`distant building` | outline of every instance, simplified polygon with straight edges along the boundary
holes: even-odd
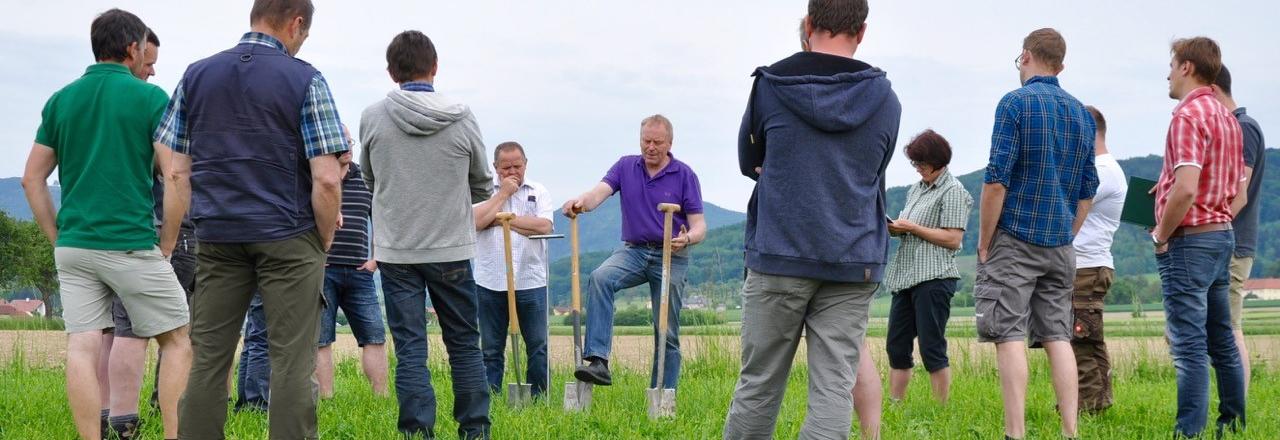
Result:
[[[41,300],[29,299],[17,300],[10,302],[0,299],[0,316],[19,317],[39,317],[45,315],[45,305]]]
[[[1247,298],[1251,294],[1256,296],[1259,300],[1280,300],[1280,279],[1274,278],[1268,278],[1264,279],[1251,279],[1246,281],[1244,285],[1244,293]]]
[[[683,308],[689,310],[695,310],[706,309],[710,306],[705,296],[696,295],[691,297],[683,303]]]
[[[570,315],[572,311],[572,307],[560,306],[552,308],[553,316],[565,316]]]

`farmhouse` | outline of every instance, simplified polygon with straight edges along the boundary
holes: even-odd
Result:
[[[36,317],[43,316],[45,312],[45,306],[42,301],[33,299],[27,299],[17,300],[10,302],[0,299],[0,316],[15,317]]]
[[[1256,296],[1259,300],[1280,300],[1280,279],[1274,278],[1267,278],[1265,279],[1249,279],[1244,285],[1244,293],[1247,298],[1251,294]]]

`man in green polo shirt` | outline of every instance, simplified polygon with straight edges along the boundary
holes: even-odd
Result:
[[[67,391],[75,424],[82,439],[100,439],[99,409],[101,405],[96,371],[103,329],[112,328],[112,290],[118,294],[133,320],[133,332],[142,337],[155,337],[164,353],[160,380],[160,403],[166,438],[177,438],[177,401],[186,384],[192,354],[187,329],[189,315],[184,292],[166,259],[171,250],[160,250],[153,222],[152,176],[155,165],[168,172],[168,149],[154,147],[150,140],[168,100],[163,90],[134,77],[130,70],[143,67],[147,27],[136,15],[114,8],[98,16],[91,25],[91,44],[97,63],[88,68],[82,77],[54,94],[46,103],[22,182],[37,223],[54,246],[67,334]],[[61,185],[61,209],[56,212],[46,181],[56,168]]]

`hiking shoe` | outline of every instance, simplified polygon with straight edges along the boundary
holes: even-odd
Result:
[[[137,414],[130,414],[132,415],[110,417],[110,422],[111,428],[117,438],[123,440],[136,438],[140,420]]]
[[[580,381],[597,385],[606,386],[611,385],[611,376],[607,365],[607,361],[602,359],[592,357],[588,365],[575,368],[574,377]]]

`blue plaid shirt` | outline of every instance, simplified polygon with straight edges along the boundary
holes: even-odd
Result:
[[[1057,77],[1036,76],[1027,81],[1024,86],[1005,95],[996,110],[989,164],[985,172],[984,183],[1000,183],[1008,189],[998,227],[1020,240],[1040,247],[1056,247],[1070,245],[1073,239],[1072,228],[1078,200],[1092,199],[1099,183],[1094,162],[1095,125],[1091,115],[1079,101],[1060,88]]]
[[[318,71],[312,80],[301,109],[301,132],[304,144],[306,157],[310,159],[327,154],[335,154],[348,151],[349,147],[346,143],[337,109],[327,83]],[[155,142],[167,145],[178,153],[190,154],[189,148],[190,142],[184,98],[183,86],[181,81],[177,86],[162,117],[161,123],[154,135]],[[287,53],[286,47],[278,39],[266,34],[254,32],[244,34],[240,42],[258,44],[274,48]]]

